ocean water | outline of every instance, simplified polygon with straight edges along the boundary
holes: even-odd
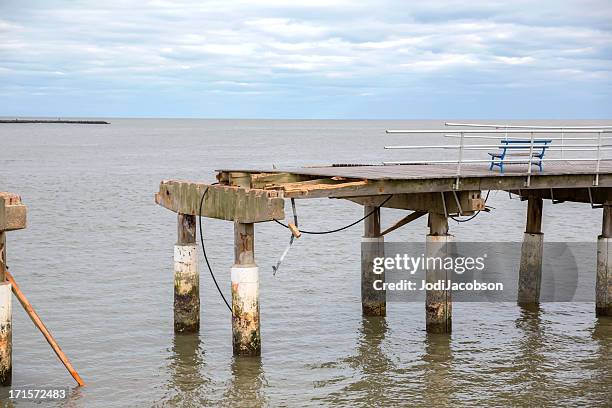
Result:
[[[88,385],[78,389],[17,302],[13,300],[13,388],[70,387],[69,399],[42,405],[76,407],[220,406],[452,406],[608,406],[612,400],[612,319],[595,319],[593,303],[544,303],[538,312],[523,311],[512,303],[455,303],[452,335],[427,335],[423,303],[388,303],[388,318],[362,318],[360,302],[360,226],[328,236],[305,236],[295,243],[276,278],[271,269],[287,242],[287,232],[273,223],[256,224],[256,254],[261,280],[262,358],[233,358],[231,343],[231,316],[220,300],[206,269],[201,265],[201,329],[198,335],[174,335],[172,259],[176,233],[176,215],[153,203],[160,180],[174,178],[214,181],[215,168],[377,162],[419,157],[422,153],[384,150],[386,144],[445,143],[439,138],[384,134],[387,128],[437,128],[442,121],[319,121],[111,119],[112,125],[0,124],[0,191],[18,192],[28,207],[28,229],[7,233],[7,255],[11,272]],[[450,230],[460,241],[521,241],[527,203],[492,191],[488,204],[495,208],[465,224],[450,223]],[[553,206],[547,201],[544,211],[544,230],[547,241],[594,242],[601,228],[601,212],[586,204],[566,203]],[[340,200],[299,200],[301,223],[306,229],[327,229],[347,224],[363,215],[361,206]],[[223,289],[229,295],[229,272],[233,259],[231,222],[204,220],[204,233],[210,259]],[[388,236],[387,241],[421,242],[427,232],[425,216]],[[383,210],[383,225],[389,225],[401,216],[401,211]],[[13,401],[13,407],[32,406],[31,402]],[[2,388],[0,398],[6,402],[9,389]]]

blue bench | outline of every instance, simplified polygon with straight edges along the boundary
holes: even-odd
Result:
[[[490,171],[496,166],[500,168],[500,173],[504,173],[504,159],[514,157],[529,156],[531,148],[531,139],[507,139],[502,141],[501,139],[500,152],[488,153],[491,157]],[[542,162],[546,150],[553,141],[549,139],[534,139],[533,142],[532,158],[525,161],[527,164],[534,158],[541,159],[531,162],[539,167],[540,173],[543,169]],[[511,163],[506,164],[518,164],[518,162],[514,161]]]

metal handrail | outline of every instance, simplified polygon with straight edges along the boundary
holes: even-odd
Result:
[[[549,130],[545,129],[489,129],[460,129],[452,131],[448,129],[428,129],[414,130],[412,129],[408,130],[404,129],[394,130],[386,130],[386,133],[420,134],[435,133],[433,134],[447,133],[458,134],[462,133],[466,134],[470,133],[475,134],[519,134],[542,133],[578,133],[582,134],[589,133],[597,133],[601,132],[606,133],[612,133],[612,128],[598,127],[599,128],[587,129],[569,129],[565,130],[557,129],[553,129]]]
[[[534,125],[511,125],[489,124],[460,123],[459,123],[445,122],[445,126],[453,126],[474,127],[504,129],[542,129],[561,130],[584,129],[586,130],[591,129],[612,129],[612,125],[599,125],[595,126],[591,125],[579,126],[556,126]]]
[[[501,147],[512,148],[512,146],[504,146],[489,144],[466,145],[466,139],[491,139],[495,140],[506,139],[508,134],[525,134],[524,144],[520,147],[526,148],[528,142],[529,152],[528,157],[521,159],[504,159],[503,162],[508,164],[519,163],[528,163],[526,186],[530,185],[533,163],[561,161],[567,161],[564,155],[565,151],[596,151],[596,158],[573,158],[569,161],[596,162],[594,186],[598,186],[601,161],[608,161],[612,158],[601,158],[602,151],[612,150],[612,145],[601,143],[606,139],[612,139],[612,136],[604,136],[604,133],[612,133],[612,126],[599,126],[584,128],[575,127],[570,129],[566,127],[561,128],[545,127],[538,128],[524,127],[517,129],[462,129],[449,133],[448,129],[441,130],[437,129],[407,130],[387,130],[386,133],[420,134],[443,134],[447,137],[459,138],[459,144],[455,145],[397,146],[385,146],[384,149],[458,149],[458,160],[418,160],[382,162],[386,165],[417,164],[456,164],[456,176],[455,189],[459,188],[462,167],[463,163],[488,163],[493,159],[464,159],[464,152],[468,150],[485,150],[496,149]],[[560,146],[541,145],[535,137],[536,134],[552,134],[561,134],[561,138],[547,136],[545,140],[561,140]],[[541,158],[533,156],[534,148],[561,152],[561,158]],[[597,134],[596,137],[565,137],[565,133],[590,134]],[[597,143],[575,144],[565,144],[567,140],[582,141],[597,141]],[[505,137],[481,135],[483,134],[504,134]],[[477,125],[483,127],[497,126],[496,125]],[[471,124],[460,124],[468,127]],[[459,125],[450,123],[450,126]],[[477,134],[471,136],[467,133]]]

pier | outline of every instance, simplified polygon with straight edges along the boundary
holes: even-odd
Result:
[[[100,120],[79,120],[57,119],[0,119],[0,124],[110,124],[109,122]]]
[[[376,164],[337,164],[325,166],[268,169],[244,167],[216,170],[216,183],[178,180],[163,180],[155,197],[156,203],[178,214],[179,231],[175,254],[175,327],[177,332],[197,331],[199,326],[199,290],[194,226],[197,216],[226,220],[234,223],[235,262],[231,270],[233,347],[235,355],[259,355],[261,349],[259,307],[259,277],[255,254],[255,224],[285,220],[285,200],[322,199],[344,199],[364,207],[361,263],[362,313],[366,316],[386,316],[385,292],[373,289],[373,279],[384,279],[384,274],[373,275],[372,259],[383,254],[384,235],[422,216],[428,215],[429,234],[424,238],[427,253],[433,253],[454,240],[447,220],[454,216],[468,216],[487,209],[482,191],[505,191],[527,202],[520,264],[516,265],[518,285],[517,303],[524,307],[539,307],[544,235],[541,222],[545,203],[577,202],[585,204],[584,211],[603,210],[601,234],[598,238],[597,261],[595,299],[597,316],[612,316],[612,163],[601,153],[606,149],[607,129],[563,129],[562,139],[553,136],[553,149],[562,149],[564,154],[575,149],[573,133],[596,133],[595,137],[586,137],[580,150],[597,152],[594,158],[576,160],[540,157],[545,163],[542,171],[535,170],[535,158],[510,159],[507,171],[491,170],[487,160],[463,159],[465,151],[496,148],[500,133],[527,133],[533,150],[535,135],[546,132],[557,134],[561,131],[535,129],[408,131],[401,132],[455,133],[449,137],[460,137],[460,143],[452,146],[427,146],[427,148],[454,148],[460,151],[456,160],[424,160]],[[426,330],[433,333],[450,333],[452,329],[452,295],[449,290],[427,290],[425,304]],[[380,211],[384,208],[407,210],[407,215],[386,229],[380,224]],[[484,133],[491,134],[497,144],[473,146],[466,143],[469,137],[482,138]],[[448,279],[443,270],[426,270],[426,280]],[[300,232],[296,222],[286,225],[297,237]]]

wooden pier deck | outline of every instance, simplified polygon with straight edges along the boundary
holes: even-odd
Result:
[[[223,184],[229,177],[229,173],[245,173],[250,175],[252,187],[267,190],[284,190],[287,198],[343,197],[354,195],[399,194],[461,190],[505,190],[567,188],[589,188],[596,187],[594,181],[597,174],[595,164],[569,160],[564,162],[547,163],[541,173],[534,168],[527,187],[526,165],[510,165],[503,175],[497,170],[489,170],[488,165],[465,164],[461,166],[458,189],[456,186],[457,166],[444,164],[422,165],[335,165],[272,169],[252,168],[226,169],[218,170],[217,178]],[[612,162],[602,161],[600,166],[597,187],[612,187]]]

